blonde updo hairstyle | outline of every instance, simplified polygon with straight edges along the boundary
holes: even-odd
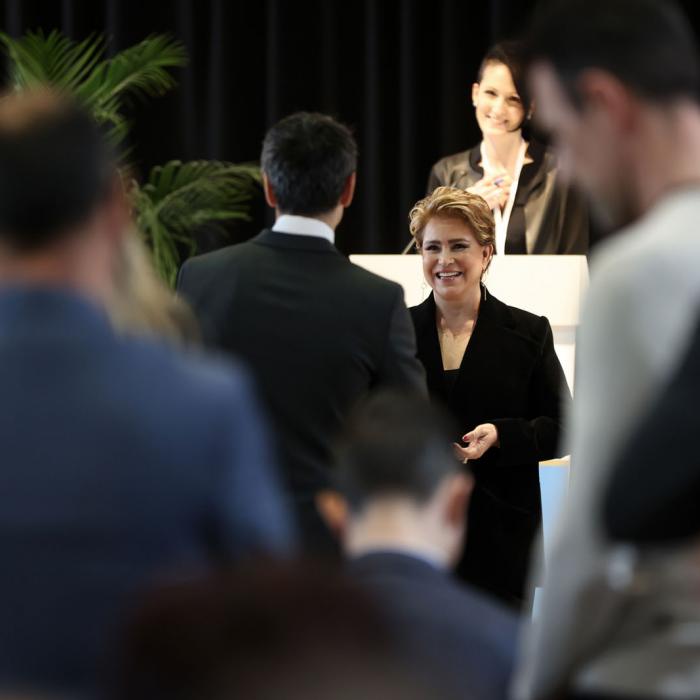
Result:
[[[424,229],[431,218],[438,217],[445,219],[457,219],[465,222],[469,227],[479,245],[483,247],[489,245],[495,249],[495,225],[493,215],[486,202],[482,197],[457,188],[443,186],[435,189],[431,194],[417,202],[409,213],[410,232],[414,239],[417,250],[421,250]],[[493,253],[488,261],[485,270],[489,267]]]

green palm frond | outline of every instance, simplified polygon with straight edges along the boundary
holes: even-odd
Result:
[[[180,249],[184,247],[190,255],[197,251],[193,234],[203,226],[224,232],[221,222],[237,219],[248,220],[250,200],[260,181],[260,172],[257,166],[250,164],[237,164],[215,161],[194,161],[186,163],[171,161],[164,165],[153,168],[145,185],[134,188],[134,204],[137,215],[137,225],[152,251],[154,262],[161,276],[170,284],[174,284],[180,261]]]
[[[154,35],[108,59],[104,58],[105,42],[102,37],[92,36],[80,42],[74,42],[55,30],[46,35],[41,29],[16,39],[0,32],[0,40],[10,60],[10,78],[14,89],[20,90],[45,86],[74,95],[84,102],[98,121],[109,126],[111,139],[116,143],[122,142],[128,133],[129,124],[121,112],[124,102],[128,96],[160,96],[176,84],[168,69],[183,66],[186,62],[186,53],[181,43],[165,35]]]
[[[94,67],[89,76],[78,88],[77,93],[89,107],[108,113],[118,110],[126,96],[133,95],[150,97],[160,96],[175,86],[176,82],[167,69],[184,66],[186,62],[185,49],[181,43],[167,36],[161,35],[152,35],[136,45],[120,52],[111,59],[101,62]]]
[[[80,42],[75,42],[54,30],[47,35],[39,29],[16,39],[0,31],[0,45],[8,56],[11,82],[15,90],[49,87],[75,96],[83,102],[99,122],[107,126],[112,142],[116,145],[123,144],[131,125],[122,111],[129,97],[160,96],[176,84],[169,70],[186,64],[186,53],[181,43],[165,35],[153,35],[110,58],[105,58],[105,39],[99,36],[91,36]],[[251,164],[236,164],[214,161],[195,161],[187,163],[172,161],[152,170],[147,182],[141,187],[134,183],[132,194],[137,225],[152,252],[155,265],[163,279],[173,286],[183,251],[193,255],[196,249],[194,236],[201,227],[225,232],[224,222],[236,219],[248,220],[250,199],[260,180],[259,168]]]
[[[17,90],[50,85],[61,91],[74,93],[98,63],[104,51],[104,42],[102,38],[92,36],[79,43],[72,41],[54,29],[47,37],[41,29],[36,32],[29,32],[18,40],[0,32],[0,39],[10,59],[10,77],[13,87]]]

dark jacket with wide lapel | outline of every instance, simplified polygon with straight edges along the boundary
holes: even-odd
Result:
[[[541,520],[538,461],[556,457],[562,414],[562,401],[569,397],[562,369],[554,350],[552,332],[547,319],[504,304],[484,290],[476,324],[451,391],[446,388],[436,323],[436,308],[432,294],[420,305],[412,308],[419,358],[425,367],[431,396],[444,403],[458,421],[460,433],[455,439],[482,423],[492,422],[498,427],[500,447],[491,449],[481,459],[469,463],[477,481],[470,505],[467,544],[457,571],[461,576],[512,603],[523,598],[531,548]]]
[[[527,154],[533,161],[524,165],[520,177],[507,233],[506,252],[516,254],[588,254],[590,240],[590,219],[586,200],[573,189],[559,182],[555,156],[537,141],[530,141]],[[429,193],[439,186],[449,186],[467,189],[483,178],[484,172],[480,164],[481,154],[480,144],[471,149],[445,157],[436,163],[431,170],[428,186]]]
[[[449,697],[499,700],[506,697],[515,657],[518,633],[517,619],[514,614],[466,586],[459,585],[444,571],[409,553],[385,551],[365,554],[348,562],[348,574],[374,596],[385,613],[390,629],[394,633],[399,650],[404,652],[415,667],[430,673],[434,682],[445,684],[452,693]]]
[[[425,392],[424,371],[416,356],[414,332],[400,286],[350,263],[331,243],[318,237],[264,231],[252,240],[191,259],[182,267],[177,288],[194,307],[207,345],[242,358],[253,371],[274,424],[276,441],[292,492],[302,507],[301,517],[311,516],[309,539],[321,525],[313,506],[314,493],[328,484],[331,447],[350,408],[376,386],[391,386]]]

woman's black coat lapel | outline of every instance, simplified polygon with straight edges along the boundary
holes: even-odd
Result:
[[[432,396],[439,397],[456,416],[489,415],[488,385],[501,384],[502,375],[512,367],[512,360],[509,356],[516,324],[508,307],[490,295],[486,289],[482,287],[482,297],[477,322],[460,365],[459,374],[448,395],[443,377],[443,368],[436,321],[436,306],[432,292],[422,304],[411,309],[416,332],[417,354],[426,369],[429,390]],[[469,396],[480,396],[479,407],[470,407]],[[497,413],[492,418],[500,417],[499,408],[503,398],[499,396],[493,408]],[[464,430],[474,427],[464,425]]]

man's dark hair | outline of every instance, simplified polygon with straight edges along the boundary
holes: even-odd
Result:
[[[642,98],[661,103],[680,98],[699,100],[700,70],[697,47],[692,31],[679,6],[672,0],[555,0],[542,7],[535,17],[528,36],[529,61],[544,60],[553,66],[574,104],[581,104],[576,85],[580,72],[588,68],[599,68],[609,72]]]
[[[50,244],[86,219],[107,191],[115,170],[112,154],[100,129],[88,112],[72,100],[46,92],[7,95],[0,99],[0,240],[19,252],[31,252]]]
[[[422,397],[394,392],[379,392],[363,403],[349,419],[346,431],[336,453],[335,482],[354,510],[359,510],[370,499],[377,496],[392,495],[407,496],[421,503],[427,501],[444,478],[463,468],[452,451],[452,443],[458,433],[449,415]]]
[[[299,112],[286,117],[269,129],[263,142],[261,165],[274,191],[279,209],[282,213],[311,216],[327,213],[337,205],[348,178],[357,168],[357,145],[349,129],[329,116],[317,113]]]

